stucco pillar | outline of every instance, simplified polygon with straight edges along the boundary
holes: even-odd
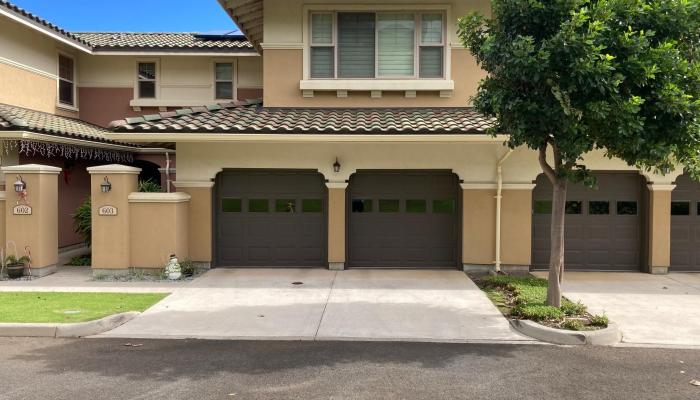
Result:
[[[346,256],[346,190],[349,183],[343,182],[326,182],[328,189],[328,257],[329,269],[334,270],[342,270],[345,268]]]
[[[212,251],[213,247],[212,236],[213,229],[212,190],[215,182],[209,181],[177,181],[172,183],[179,192],[190,194],[188,223],[189,227],[189,256],[191,260],[208,267],[210,266],[213,258]]]
[[[672,191],[676,185],[666,184],[651,184],[647,186],[649,190],[648,213],[647,222],[648,220],[647,267],[647,271],[652,274],[667,274],[670,266],[671,240],[671,209]]]
[[[115,273],[119,270],[126,271],[131,266],[129,194],[137,191],[139,168],[114,164],[87,168],[91,178],[92,226],[92,263],[93,273],[97,274],[102,272]],[[109,192],[103,193],[100,187],[106,177],[112,186]],[[101,216],[100,209],[103,211]]]
[[[7,193],[4,191],[0,191],[0,210],[3,210],[3,212],[0,212],[0,247],[5,247],[6,239],[6,210],[6,201]],[[0,175],[4,177],[1,173]]]
[[[495,263],[495,246],[496,190],[492,184],[461,184],[462,190],[462,260],[465,270],[474,271],[489,271]]]
[[[55,272],[58,256],[58,178],[61,168],[34,164],[2,167],[10,191],[5,202],[5,243],[6,255],[24,256],[31,252],[32,276],[43,276]],[[26,184],[26,197],[23,201],[14,191],[13,183],[17,180],[18,174]]]
[[[524,272],[529,270],[531,264],[532,246],[532,202],[533,184],[505,184],[502,193],[501,242],[501,261],[504,269],[520,269]]]

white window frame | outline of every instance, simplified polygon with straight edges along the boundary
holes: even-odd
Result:
[[[238,78],[237,80],[238,72],[237,59],[213,59],[211,64],[212,82],[212,98],[216,101],[227,102],[234,101],[238,100],[237,92],[238,84]],[[231,81],[232,87],[232,99],[221,99],[217,97],[216,88],[216,83],[220,81],[217,80],[216,73],[216,64],[231,64],[232,68],[232,74]],[[222,82],[229,82],[227,81],[221,81]]]
[[[150,59],[136,59],[134,66],[134,99],[139,100],[155,100],[160,98],[160,85],[161,75],[160,64],[160,60],[156,58]],[[143,63],[154,63],[155,65],[155,97],[151,98],[144,98],[140,97],[139,92],[139,82],[142,82],[139,78],[139,64]]]
[[[417,8],[413,9],[395,8],[372,10],[350,8],[349,9],[313,10],[306,13],[307,17],[305,22],[304,71],[304,80],[311,80],[423,80],[444,81],[450,79],[449,65],[450,57],[450,51],[447,38],[448,33],[447,24],[449,20],[449,13],[447,9],[443,8],[432,9],[428,8]],[[375,66],[374,77],[358,78],[346,78],[338,76],[339,65],[338,60],[338,14],[347,12],[370,13],[375,14]],[[378,14],[394,14],[396,13],[410,13],[414,15],[414,62],[413,75],[405,75],[379,76],[379,51]],[[317,78],[311,77],[311,49],[315,47],[333,47],[334,64],[333,77],[327,78]],[[424,47],[439,47],[443,48],[442,67],[442,77],[420,78],[420,50]],[[422,36],[422,18],[423,14],[441,14],[443,30],[441,43],[423,43]],[[314,14],[332,14],[332,44],[323,43],[319,44],[313,43],[312,24]]]
[[[77,95],[77,66],[75,57],[69,54],[62,52],[58,52],[56,58],[57,62],[56,71],[56,103],[57,107],[58,107],[70,110],[77,111],[78,102]],[[60,73],[60,58],[63,57],[70,59],[72,62],[73,68],[72,81],[65,79],[61,78]],[[64,81],[72,83],[72,92],[73,103],[69,104],[62,102],[60,98],[60,81]]]

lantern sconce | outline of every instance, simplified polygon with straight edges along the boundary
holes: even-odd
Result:
[[[14,184],[14,189],[17,194],[22,193],[26,190],[27,186],[26,182],[24,181],[23,180],[21,175],[17,175],[17,179]]]
[[[103,181],[100,186],[101,188],[101,192],[103,193],[107,193],[111,191],[112,185],[109,180],[107,176],[105,176]]]
[[[335,173],[336,173],[340,172],[341,166],[341,164],[339,162],[337,156],[336,159],[333,165],[333,169]]]

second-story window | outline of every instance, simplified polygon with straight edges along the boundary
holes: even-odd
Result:
[[[317,79],[330,78],[350,79],[373,78],[444,78],[445,35],[444,28],[444,15],[439,12],[345,12],[331,13],[311,13],[310,42],[310,76]]]
[[[71,106],[75,106],[75,102],[74,65],[74,60],[67,56],[59,55],[58,61],[59,67],[58,94],[58,100],[60,104]]]
[[[138,65],[138,98],[156,98],[156,62],[139,62]]]
[[[233,79],[233,63],[215,63],[215,98],[220,99],[233,100],[234,96]]]

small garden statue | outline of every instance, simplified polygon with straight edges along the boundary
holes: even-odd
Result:
[[[168,263],[165,268],[165,273],[168,279],[173,280],[177,280],[181,278],[182,274],[181,267],[175,254],[172,254]]]

